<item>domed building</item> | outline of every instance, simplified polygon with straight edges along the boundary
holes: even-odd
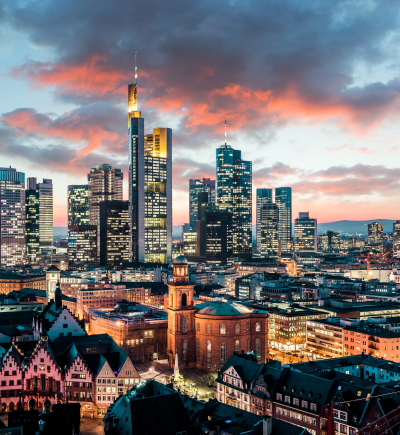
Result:
[[[194,305],[194,284],[188,281],[188,266],[186,258],[178,255],[173,264],[173,283],[169,284],[168,304],[167,308],[168,316],[168,354],[170,367],[174,366],[176,352],[178,356],[180,368],[198,368],[215,371],[221,368],[233,352],[248,351],[256,351],[258,361],[265,362],[268,351],[268,330],[269,322],[268,313],[248,308],[238,302],[223,302],[219,299]]]

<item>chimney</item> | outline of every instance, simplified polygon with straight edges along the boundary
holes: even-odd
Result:
[[[270,416],[264,416],[263,419],[263,430],[262,435],[271,435],[272,431],[272,417]]]

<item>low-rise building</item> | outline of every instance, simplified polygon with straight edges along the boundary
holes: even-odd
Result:
[[[38,289],[42,290],[46,290],[46,277],[45,273],[30,274],[28,273],[6,272],[0,272],[0,294],[7,294],[13,291],[17,291],[26,288]]]

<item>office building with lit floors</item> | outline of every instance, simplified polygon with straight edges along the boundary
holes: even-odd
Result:
[[[308,212],[299,212],[299,218],[296,218],[295,223],[295,244],[294,248],[295,252],[317,252],[317,219],[310,218]]]
[[[373,222],[369,224],[368,225],[368,243],[371,245],[382,244],[383,240],[383,224],[377,222]]]
[[[28,189],[25,190],[25,203],[26,235],[26,263],[30,265],[34,265],[38,263],[40,258],[40,250],[39,227],[39,217],[40,213],[39,208],[39,193],[35,186],[30,186],[28,177]]]
[[[292,252],[293,248],[292,223],[292,189],[289,187],[280,187],[275,189],[275,202],[278,208],[279,213],[278,228],[278,238],[280,242],[281,250],[282,253],[288,253]]]
[[[89,211],[89,189],[87,184],[85,185],[68,185],[68,225],[89,225],[90,220]]]
[[[168,263],[172,258],[172,130],[168,128],[155,128],[152,134],[144,134],[144,120],[141,116],[141,112],[137,110],[137,85],[136,81],[128,86],[128,112],[129,160],[129,185],[131,241],[131,261],[137,262]]]
[[[278,238],[279,216],[279,212],[278,208],[276,204],[264,204],[260,211],[260,247],[259,254],[261,258],[270,257],[278,257]]]
[[[25,208],[25,174],[17,171],[13,168],[0,168],[0,267],[5,267],[25,264],[26,258],[26,245],[25,228],[26,224],[25,217],[26,213]]]
[[[400,220],[397,220],[397,221],[393,223],[393,257],[396,258],[400,258]]]
[[[68,259],[70,264],[74,264],[81,263],[89,265],[94,265],[98,264],[97,249],[97,244],[98,240],[97,233],[97,225],[69,225],[68,230]]]
[[[264,205],[272,203],[272,189],[261,188],[256,190],[256,243],[257,253],[259,253],[261,248],[261,210]]]
[[[180,369],[197,367],[205,370],[216,371],[222,367],[233,352],[242,350],[251,351],[256,351],[257,360],[264,362],[268,353],[268,327],[269,323],[268,312],[261,309],[256,310],[235,302],[212,301],[194,305],[194,284],[188,281],[188,265],[185,257],[180,256],[175,259],[173,266],[173,282],[168,285],[168,304],[167,308],[168,318],[168,358],[170,367],[174,367],[175,355],[177,355]]]
[[[189,179],[189,204],[190,228],[190,232],[197,232],[198,208],[198,193],[203,192],[208,193],[208,202],[215,203],[215,198],[216,194],[215,187],[215,180],[211,180],[210,178],[205,178],[201,179]]]
[[[233,255],[242,258],[248,258],[252,256],[252,163],[241,159],[241,150],[235,150],[229,145],[225,144],[216,150],[217,199],[217,201],[220,211],[227,211],[232,213],[233,225]]]
[[[116,266],[121,266],[130,261],[130,226],[129,201],[104,201],[100,203],[100,264],[109,268],[113,268]]]
[[[206,260],[208,264],[211,264],[223,266],[231,265],[233,262],[233,238],[232,234],[233,224],[232,213],[224,211],[219,211],[217,206],[206,208],[204,221],[205,223],[205,246]]]

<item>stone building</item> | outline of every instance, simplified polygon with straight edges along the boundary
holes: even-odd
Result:
[[[221,368],[225,363],[229,355],[236,351],[244,350],[249,351],[256,351],[258,361],[265,361],[268,351],[268,339],[269,319],[268,314],[265,310],[249,308],[234,302],[225,302],[220,299],[194,305],[194,284],[188,281],[188,266],[186,258],[180,255],[174,260],[173,271],[173,282],[168,285],[169,289],[167,312],[168,312],[168,351],[169,365],[173,367],[177,352],[180,368],[200,368],[215,371]]]

